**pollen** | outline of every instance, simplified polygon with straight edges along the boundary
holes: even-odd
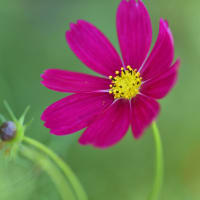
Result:
[[[115,76],[109,76],[109,79],[112,81],[110,85],[109,84],[110,90],[109,88],[109,93],[113,95],[115,99],[123,98],[126,99],[130,99],[136,96],[139,92],[142,82],[142,77],[141,77],[139,72],[135,69],[134,70],[129,66],[125,67],[127,68],[121,68],[121,71],[115,71]]]

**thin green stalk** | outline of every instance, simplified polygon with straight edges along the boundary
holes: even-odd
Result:
[[[155,143],[156,151],[156,171],[154,183],[152,191],[149,196],[148,200],[158,200],[159,198],[160,192],[162,187],[163,179],[163,151],[162,144],[160,136],[159,130],[155,121],[152,124],[152,128],[153,130]]]
[[[0,123],[2,123],[6,121],[6,120],[4,116],[0,114]]]
[[[51,150],[44,145],[40,143],[37,141],[25,136],[23,140],[27,143],[33,146],[43,152],[47,155],[58,165],[65,175],[66,177],[69,181],[73,188],[76,195],[79,200],[86,200],[88,199],[86,194],[83,188],[75,175],[67,164],[56,154]]]
[[[14,122],[17,122],[18,121],[16,117],[10,107],[8,103],[6,103],[8,102],[4,100],[4,104],[9,114]]]
[[[47,158],[47,157],[32,149],[27,147],[28,146],[23,146],[20,149],[21,154],[31,160],[35,163],[39,165],[49,176],[52,180],[56,187],[59,193],[62,200],[74,200],[76,199],[72,191],[69,189],[70,187],[58,168],[52,163],[52,161]]]

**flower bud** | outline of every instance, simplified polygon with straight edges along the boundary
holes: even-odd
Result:
[[[6,121],[8,122],[4,122],[0,127],[0,136],[3,142],[4,141],[9,141],[13,139],[14,137],[15,139],[16,133],[16,127],[15,123],[11,121]]]

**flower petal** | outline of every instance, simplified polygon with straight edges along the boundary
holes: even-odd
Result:
[[[99,73],[106,76],[113,75],[115,71],[119,69],[122,65],[122,63],[120,57],[115,49],[110,42],[96,27],[91,24],[87,22],[82,20],[78,20],[77,24],[71,24],[71,30],[66,32],[66,38],[69,45],[72,50],[79,59],[86,65],[90,68]]]
[[[113,100],[113,97],[107,93],[86,93],[84,94],[76,94],[68,96],[58,101],[51,105],[46,109],[42,115],[41,119],[46,122],[44,123],[45,127],[49,128],[51,133],[57,135],[63,135],[72,133],[82,129],[89,125],[95,118],[98,115],[107,107],[112,104]]]
[[[155,119],[159,112],[160,108],[159,103],[158,103],[152,98],[147,97],[139,95],[136,98],[132,99],[131,106],[131,121],[132,131],[135,138],[137,139],[141,137],[144,131],[152,122]]]
[[[80,144],[85,145],[91,144],[95,146],[96,147],[102,148],[106,148],[115,144],[121,140],[126,133],[128,129],[130,122],[130,106],[128,102],[129,101],[119,100],[113,104],[100,115],[97,120],[92,123],[86,130],[82,135],[79,140]]]
[[[126,65],[131,65],[131,67],[139,69],[142,64],[144,61],[149,51],[151,45],[152,37],[152,31],[151,20],[147,10],[144,5],[140,0],[137,3],[135,0],[131,0],[127,2],[126,0],[122,0],[118,8],[117,15],[117,29],[119,42],[123,57],[125,66]]]
[[[40,76],[44,79],[41,82],[44,86],[50,89],[61,92],[67,92],[74,93],[87,92],[100,90],[109,89],[110,80],[108,79],[102,78],[95,76],[80,73],[57,69],[48,69]]]
[[[141,70],[141,74],[144,80],[150,79],[161,73],[170,67],[173,61],[174,55],[174,46],[173,37],[167,22],[162,19],[161,18],[160,23],[159,32],[158,37],[153,49],[148,58],[146,62]]]
[[[176,82],[177,78],[178,71],[180,64],[180,60],[177,60],[173,66],[168,69],[164,73],[145,83],[144,84],[141,89],[141,93],[153,98],[160,99],[167,95],[170,90],[172,89]]]

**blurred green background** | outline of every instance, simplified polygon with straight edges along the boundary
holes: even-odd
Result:
[[[69,136],[61,137],[50,135],[48,130],[43,127],[40,116],[46,106],[66,95],[45,89],[40,83],[40,75],[46,68],[58,68],[89,73],[93,73],[76,58],[70,50],[65,41],[65,32],[69,27],[69,22],[74,22],[78,19],[84,19],[90,21],[103,31],[119,50],[115,26],[115,15],[119,0],[33,0],[0,0],[0,7],[0,104],[0,112],[6,115],[6,111],[2,103],[5,98],[18,116],[22,113],[27,105],[32,105],[27,120],[33,118],[35,119],[31,127],[27,130],[26,134],[44,143],[58,153],[72,168],[81,181],[91,200],[145,200],[152,186],[154,171],[154,144],[151,127],[147,130],[142,139],[138,141],[134,140],[130,132],[118,145],[106,150],[99,150],[92,147],[83,147],[78,144],[77,140],[81,132]],[[155,40],[157,35],[159,18],[162,17],[168,19],[174,36],[176,57],[180,57],[182,62],[178,83],[172,92],[165,99],[161,101],[162,109],[158,122],[164,146],[165,160],[165,180],[161,200],[200,200],[200,141],[199,110],[200,95],[199,90],[200,56],[200,1],[196,0],[187,1],[179,0],[170,0],[166,1],[156,0],[144,0],[152,19]],[[1,153],[0,164],[0,200],[56,200],[60,198],[50,178],[43,172],[36,169],[32,163],[23,159],[19,159],[7,163]]]

